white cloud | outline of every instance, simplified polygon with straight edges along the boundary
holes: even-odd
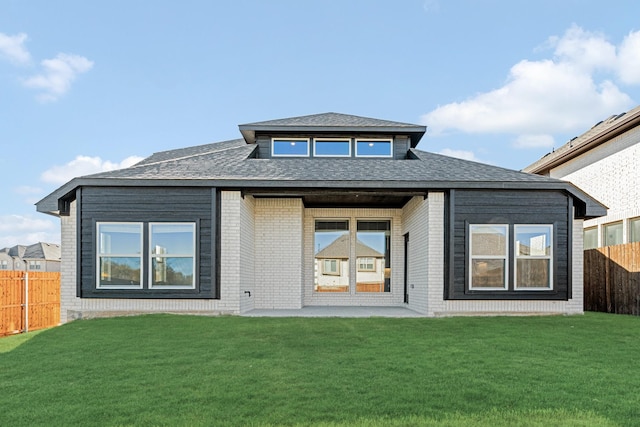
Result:
[[[640,84],[640,31],[635,32],[631,32],[623,41],[619,49],[618,58],[618,73],[622,82],[629,84]]]
[[[549,148],[554,146],[554,140],[553,136],[546,134],[524,134],[518,136],[512,145],[516,148],[522,148],[526,149],[533,148]]]
[[[468,133],[506,133],[531,135],[561,132],[572,132],[582,130],[609,115],[625,111],[631,107],[633,103],[630,97],[613,82],[619,77],[627,82],[640,83],[640,32],[630,33],[621,44],[619,51],[600,34],[587,32],[573,25],[562,37],[550,38],[545,46],[555,48],[553,58],[536,61],[522,60],[511,68],[507,81],[503,86],[491,91],[479,94],[464,101],[451,103],[437,108],[422,117],[422,121],[429,126],[432,136],[452,131],[460,131]]]
[[[571,64],[586,72],[590,72],[600,69],[614,69],[616,61],[616,47],[605,39],[605,35],[598,33],[590,33],[573,24],[566,32],[562,38],[552,37],[549,40],[549,46],[555,46],[555,54],[560,62]]]
[[[12,215],[0,215],[0,248],[11,247],[17,245],[30,245],[38,242],[59,243],[60,237],[59,226],[56,221],[43,218],[41,219],[28,216]]]
[[[476,161],[474,162],[488,163],[484,161],[477,158],[475,154],[471,151],[463,150],[457,150],[446,148],[439,151],[438,153],[446,156],[453,157],[465,160]]]
[[[25,86],[43,91],[37,98],[44,102],[55,101],[69,90],[72,83],[78,75],[89,71],[93,66],[93,62],[82,56],[76,55],[59,53],[55,58],[42,60],[41,64],[43,68],[43,73],[30,77],[23,82]]]
[[[79,155],[73,160],[62,166],[57,165],[52,167],[41,174],[41,179],[45,182],[59,185],[65,183],[75,177],[125,168],[137,163],[143,159],[142,157],[134,156],[127,157],[119,163],[101,159],[100,157],[92,157]]]
[[[31,58],[30,54],[23,45],[27,38],[26,34],[22,33],[12,36],[7,35],[3,33],[0,33],[0,56],[5,58],[15,64],[26,64],[30,62]]]

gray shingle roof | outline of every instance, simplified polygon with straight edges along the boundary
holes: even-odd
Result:
[[[315,258],[341,259],[345,259],[349,258],[350,250],[350,236],[347,234],[339,237],[330,244],[318,252],[315,256]],[[366,257],[383,258],[384,255],[359,240],[356,240],[356,253],[358,257]]]
[[[222,142],[224,146],[218,147],[214,144],[187,149],[158,153],[129,168],[90,175],[88,178],[101,179],[176,180],[263,181],[315,181],[319,182],[334,181],[369,181],[380,182],[384,187],[384,181],[407,182],[557,182],[557,180],[545,177],[431,153],[411,148],[414,159],[392,159],[294,158],[260,159],[251,157],[256,146],[247,144],[242,140]]]
[[[124,185],[159,186],[174,186],[181,185],[271,189],[284,188],[310,189],[315,188],[350,190],[355,189],[381,190],[388,189],[408,191],[417,189],[421,191],[438,189],[443,190],[454,188],[535,189],[559,189],[567,191],[583,202],[592,213],[602,215],[604,207],[577,188],[566,182],[546,177],[436,154],[410,148],[407,159],[357,158],[282,158],[266,159],[256,158],[257,145],[248,143],[243,139],[227,141],[160,152],[128,168],[76,178],[58,189],[36,204],[40,212],[55,213],[58,209],[58,201],[67,197],[73,198],[73,189],[85,185],[97,185],[114,186]],[[375,122],[383,127],[390,124],[410,127],[414,125],[329,113],[321,115],[309,116],[261,123],[276,122],[280,125],[295,122],[317,124],[321,122],[334,124],[342,120],[346,123],[363,123],[371,127]]]
[[[396,133],[400,132],[409,134],[414,148],[426,131],[426,127],[421,125],[377,119],[330,112],[326,113],[258,122],[239,125],[239,129],[247,143],[254,143],[256,132],[271,132],[275,131],[290,132],[359,132]]]
[[[325,113],[264,121],[240,125],[240,127],[278,127],[276,128],[289,127],[305,126],[316,127],[362,127],[367,128],[371,127],[414,128],[423,126],[407,123],[358,116],[331,112]]]

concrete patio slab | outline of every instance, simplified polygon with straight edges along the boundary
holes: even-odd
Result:
[[[355,318],[380,317],[401,318],[424,317],[424,315],[404,307],[386,307],[364,306],[306,306],[300,309],[255,309],[242,314],[242,316],[249,317],[332,317]]]

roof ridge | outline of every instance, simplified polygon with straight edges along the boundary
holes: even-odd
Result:
[[[422,126],[415,124],[384,119],[380,119],[364,116],[334,112],[320,113],[298,116],[248,123],[240,125],[240,127],[263,126],[278,126],[295,124],[303,126],[315,126],[321,124],[326,126],[326,123],[309,124],[315,119],[321,119],[329,117],[345,119],[351,119],[351,123],[344,124],[335,121],[330,124],[334,126],[362,126],[366,127],[375,126],[398,126],[409,127]],[[357,123],[359,122],[367,122],[365,123]]]

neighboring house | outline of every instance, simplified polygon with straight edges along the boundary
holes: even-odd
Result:
[[[585,249],[640,241],[640,106],[625,113],[612,116],[596,124],[588,131],[527,167],[523,171],[565,180],[569,181],[594,197],[609,208],[606,216],[585,221],[584,240]]]
[[[341,233],[323,233],[316,229],[316,248],[319,248],[315,254],[314,259],[315,267],[314,288],[315,292],[350,292],[352,274],[349,261],[350,257],[351,238],[348,229]],[[372,238],[378,241],[371,243],[379,245],[382,253],[363,243],[360,239],[356,240],[355,246],[356,250],[355,275],[356,292],[389,292],[390,278],[385,278],[385,269],[390,270],[389,257],[384,254],[387,242],[384,234],[372,233],[364,234],[363,238]],[[329,245],[322,246],[323,241]],[[318,224],[326,224],[325,220]],[[344,221],[346,228],[348,221]]]
[[[17,245],[10,248],[5,248],[0,250],[0,270],[40,271],[43,272],[60,272],[61,252],[60,245],[41,242],[29,246]]]
[[[156,153],[132,167],[73,179],[36,204],[38,210],[62,218],[62,322],[79,317],[143,312],[220,313],[242,314],[253,309],[297,309],[307,306],[404,306],[426,316],[469,314],[582,313],[582,221],[606,214],[606,209],[583,191],[563,181],[425,152],[415,148],[426,130],[425,126],[331,113],[239,125],[241,139]],[[335,283],[334,292],[321,292]]]

